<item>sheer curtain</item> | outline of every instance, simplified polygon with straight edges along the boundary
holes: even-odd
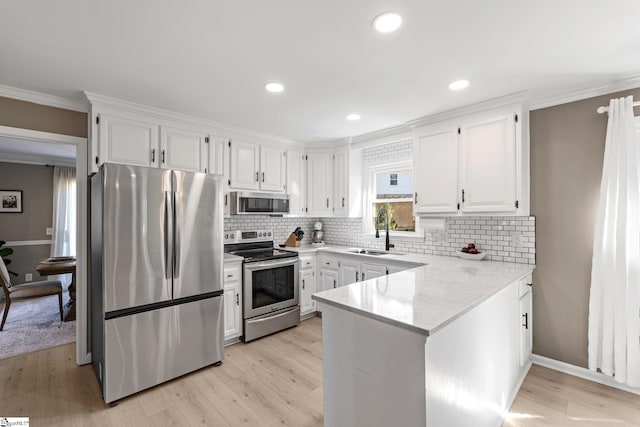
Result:
[[[596,225],[592,265],[588,339],[589,370],[599,370],[606,375],[614,376],[616,381],[633,386],[640,386],[640,147],[634,124],[633,97],[610,100],[599,208]]]
[[[71,167],[61,167],[55,166],[53,177],[53,233],[51,249],[51,256],[76,256],[76,169]],[[71,275],[60,275],[58,279],[62,281],[65,286],[69,285],[71,281]]]

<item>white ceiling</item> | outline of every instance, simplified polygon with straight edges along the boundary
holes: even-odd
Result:
[[[22,162],[29,163],[37,163],[66,166],[75,166],[76,152],[75,145],[44,142],[13,138],[0,136],[0,161]]]
[[[190,1],[118,0],[100,1],[72,0],[0,1],[0,84],[80,99],[85,90],[303,141],[333,140],[394,126],[419,117],[526,89],[537,99],[617,80],[640,71],[640,2],[636,0],[539,0],[535,1],[489,0],[428,1],[424,0],[292,0],[252,1],[197,0]],[[371,29],[371,19],[385,10],[396,10],[405,20],[398,32],[382,36]],[[283,81],[287,89],[279,95],[265,93],[263,86],[269,80]],[[449,92],[447,84],[462,77],[471,81],[471,86],[462,92]],[[347,122],[344,117],[355,111],[363,116],[359,122]]]

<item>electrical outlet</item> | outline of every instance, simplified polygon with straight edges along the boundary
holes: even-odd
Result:
[[[32,273],[26,273],[25,276],[25,281],[28,282],[32,281],[33,280]]]
[[[51,227],[47,227],[46,230],[46,236],[52,236],[53,232],[53,229]]]

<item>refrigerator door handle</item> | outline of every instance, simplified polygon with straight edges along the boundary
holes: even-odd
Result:
[[[171,211],[172,203],[171,191],[165,191],[164,210],[164,250],[165,272],[165,279],[172,279],[173,255],[173,216]]]
[[[173,278],[179,278],[180,274],[181,241],[182,208],[180,198],[180,193],[177,191],[173,191],[173,218],[174,223],[173,234]]]

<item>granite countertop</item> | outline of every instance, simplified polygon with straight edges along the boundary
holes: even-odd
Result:
[[[532,272],[535,266],[531,265],[488,261],[474,261],[448,257],[413,254],[397,255],[371,256],[379,260],[386,259],[397,261],[399,257],[406,261],[427,264],[397,273],[317,293],[311,297],[321,303],[337,307],[428,336],[454,320],[510,284]]]

